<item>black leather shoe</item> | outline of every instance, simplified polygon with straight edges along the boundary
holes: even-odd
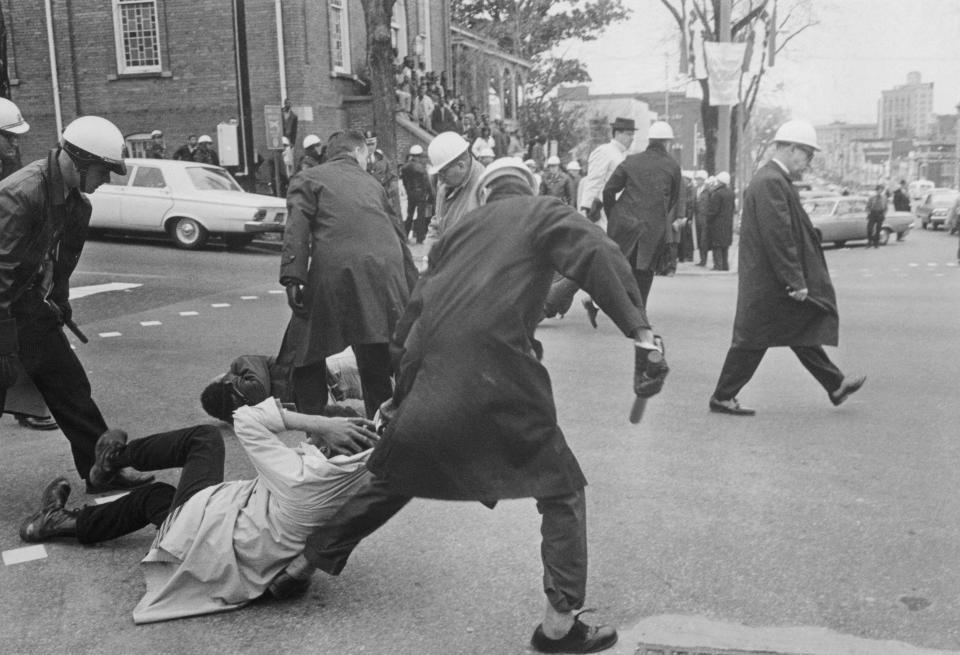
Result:
[[[66,479],[58,477],[46,486],[42,494],[40,511],[26,518],[21,524],[19,532],[21,540],[32,543],[37,543],[58,537],[69,537],[76,536],[76,510],[68,510],[64,508],[71,489]]]
[[[154,480],[154,475],[141,473],[129,467],[125,467],[117,471],[105,480],[98,482],[92,482],[89,478],[86,483],[86,494],[95,494],[113,491],[126,491],[146,485]]]
[[[582,612],[575,615],[574,624],[566,635],[558,639],[552,639],[546,636],[542,628],[542,624],[537,627],[531,639],[531,646],[540,653],[592,653],[605,650],[616,644],[618,637],[616,630],[610,626],[590,626],[580,621],[579,617]]]
[[[582,304],[587,313],[590,324],[596,329],[598,327],[597,318],[600,309],[593,303],[592,299],[587,298],[582,301]]]
[[[859,376],[854,378],[845,377],[839,388],[833,392],[828,393],[833,406],[838,406],[844,402],[848,397],[860,389],[866,381],[866,376]]]
[[[736,398],[725,400],[718,400],[715,396],[711,396],[709,403],[709,407],[712,412],[723,413],[742,416],[751,416],[756,414],[755,410],[742,407]]]
[[[299,597],[303,595],[308,591],[311,584],[311,578],[295,578],[291,576],[284,569],[268,584],[267,591],[274,599],[282,600]]]
[[[41,498],[41,505],[40,512],[46,512],[64,508],[67,500],[71,492],[71,487],[67,480],[62,477],[58,477],[48,484],[43,491]]]
[[[24,414],[15,414],[19,425],[30,429],[46,431],[58,429],[58,425],[54,419],[50,416],[40,417],[29,416]]]
[[[95,445],[95,461],[88,474],[88,494],[91,485],[98,487],[106,485],[116,472],[116,459],[119,452],[127,442],[128,436],[126,432],[116,429],[107,429],[98,439]]]

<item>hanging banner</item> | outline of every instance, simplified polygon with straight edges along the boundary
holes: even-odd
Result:
[[[734,106],[738,104],[740,75],[746,49],[746,43],[716,42],[705,42],[704,47],[707,67],[710,98],[710,105],[715,106],[719,105]]]

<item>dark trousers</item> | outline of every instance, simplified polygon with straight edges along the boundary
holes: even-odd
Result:
[[[678,257],[680,262],[693,261],[694,252],[693,239],[693,233],[692,219],[688,219],[680,229],[679,238],[679,246]]]
[[[879,237],[884,220],[883,216],[878,217],[868,216],[867,225],[868,246],[879,247]]]
[[[734,398],[752,377],[766,352],[766,348],[754,349],[731,347],[726,357],[714,394],[717,399],[722,401]],[[831,361],[821,346],[795,346],[791,348],[805,368],[812,374],[828,393],[839,388],[844,378],[843,374]]]
[[[655,274],[653,270],[638,270],[634,269],[633,273],[639,288],[644,307],[647,307],[647,301],[652,285]]]
[[[405,236],[413,231],[417,243],[422,243],[426,235],[428,223],[427,217],[428,207],[428,202],[408,196],[407,201],[407,215],[405,223]]]
[[[91,396],[91,387],[85,371],[54,318],[42,314],[43,309],[38,309],[38,315],[25,320],[17,319],[19,346],[19,356],[24,369],[33,382],[60,428],[70,443],[76,469],[80,477],[86,479],[94,460],[94,447],[98,438],[107,428],[101,413]],[[0,389],[0,409],[5,405],[6,389]]]
[[[544,313],[546,317],[550,318],[558,314],[562,316],[567,313],[579,288],[576,282],[557,273],[555,273],[553,281],[544,304]]]
[[[542,515],[541,530],[542,539],[541,553],[544,569],[543,581],[544,591],[551,605],[560,613],[582,608],[585,596],[587,571],[586,506],[584,489],[564,495],[536,499],[538,512]],[[367,485],[347,501],[333,517],[307,539],[304,555],[311,564],[334,576],[342,571],[352,551],[361,541],[383,525],[410,501],[411,497],[391,491],[389,485],[380,478],[371,477]]]
[[[176,488],[160,481],[134,490],[122,497],[109,503],[84,507],[77,516],[77,539],[82,543],[96,543],[116,538],[140,529],[149,524],[159,527],[170,513],[199,491],[222,482],[224,467],[224,444],[219,430],[209,424],[156,434],[129,442],[121,452],[118,465],[130,466],[140,471],[152,471],[182,467],[180,479]]]
[[[705,220],[697,220],[694,228],[697,230],[697,241],[699,256],[699,265],[705,265],[707,261],[707,257],[710,250],[708,242],[707,226]]]
[[[351,345],[357,361],[357,366],[364,398],[365,410],[368,418],[372,418],[382,403],[392,396],[392,365],[389,352],[389,345],[384,343],[358,344]],[[307,366],[294,368],[292,378],[297,406],[300,412],[311,414],[321,414],[328,401],[327,371],[324,360]]]
[[[724,271],[729,271],[729,263],[728,258],[729,248],[725,247],[714,247],[712,250],[714,262],[714,269]]]

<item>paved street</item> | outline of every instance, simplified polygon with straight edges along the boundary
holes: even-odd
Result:
[[[591,621],[611,622],[622,631],[618,653],[632,653],[643,639],[677,644],[684,629],[710,622],[721,632],[699,646],[747,649],[736,628],[810,628],[781,634],[780,651],[821,655],[837,653],[919,653],[932,649],[960,651],[960,442],[957,437],[960,330],[960,279],[955,236],[916,230],[904,240],[873,251],[860,246],[827,252],[840,302],[841,346],[831,354],[846,372],[868,374],[865,389],[837,410],[788,350],[771,350],[739,400],[759,413],[752,419],[712,415],[706,407],[730,339],[737,277],[683,264],[675,277],[655,280],[648,312],[667,343],[670,378],[637,427],[626,422],[632,395],[632,346],[602,314],[598,331],[590,328],[578,301],[566,318],[546,321],[539,331],[555,390],[561,424],[587,475],[591,560],[588,606],[598,608]],[[0,567],[0,653],[491,653],[522,653],[542,612],[539,519],[533,501],[508,501],[491,511],[478,504],[415,501],[358,549],[341,577],[316,575],[308,598],[289,602],[262,602],[238,612],[136,628],[130,615],[144,588],[138,562],[152,541],[152,528],[99,547],[50,542],[44,558]],[[88,242],[72,285],[135,285],[74,300],[75,318],[91,340],[86,346],[73,339],[108,423],[136,435],[207,420],[197,400],[203,384],[239,354],[276,352],[288,312],[277,278],[278,257],[275,245],[241,253],[180,251],[160,241],[110,240]],[[35,510],[43,484],[62,472],[74,485],[75,500],[86,501],[63,435],[25,430],[7,415],[0,419],[0,551],[19,549],[19,521]],[[253,472],[236,442],[227,435],[227,477],[250,477]],[[863,650],[841,650],[826,632],[863,639]]]

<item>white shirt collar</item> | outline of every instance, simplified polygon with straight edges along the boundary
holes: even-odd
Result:
[[[771,161],[775,162],[789,177],[791,174],[788,168],[780,161],[779,161],[775,156],[771,158]]]

